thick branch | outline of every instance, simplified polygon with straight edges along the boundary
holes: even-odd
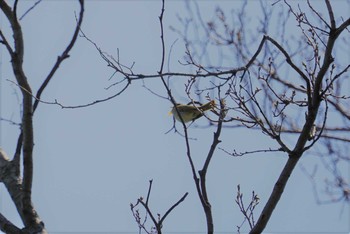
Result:
[[[299,159],[299,157],[289,157],[289,158],[277,181],[269,198],[256,224],[250,232],[250,234],[258,234],[262,233],[266,226],[277,204],[283,193],[285,187],[289,178],[295,167]]]
[[[21,229],[20,229],[11,222],[8,220],[0,213],[0,230],[6,233],[21,233]]]
[[[307,141],[309,133],[312,127],[317,116],[318,111],[321,101],[322,82],[329,68],[335,59],[332,57],[332,53],[334,45],[336,40],[339,35],[337,29],[332,27],[336,25],[331,22],[331,27],[326,48],[323,63],[316,77],[314,87],[312,98],[312,102],[309,108],[309,112],[301,134],[295,147],[293,151],[297,153],[295,154],[300,156],[298,151],[302,151]],[[332,9],[327,9],[330,11]]]
[[[22,182],[17,172],[17,165],[9,160],[9,158],[5,152],[0,148],[0,182],[4,183],[4,184],[10,195],[14,203],[19,215],[22,219],[23,220],[25,219],[23,215],[22,205]],[[0,221],[0,226],[8,225],[7,224],[7,220],[4,216]]]
[[[273,211],[277,204],[282,194],[288,180],[298,161],[303,154],[306,149],[305,145],[308,139],[312,126],[313,126],[322,100],[320,95],[322,86],[322,82],[325,76],[325,75],[333,61],[332,53],[335,42],[339,34],[336,33],[337,31],[334,20],[333,12],[329,2],[326,0],[327,5],[328,9],[330,15],[331,27],[329,34],[323,63],[316,77],[313,91],[312,96],[309,100],[308,112],[304,126],[296,144],[293,150],[289,155],[289,158],[279,178],[276,183],[268,201],[265,206],[261,214],[257,223],[251,231],[250,233],[261,233],[266,226],[271,216]],[[309,97],[309,91],[308,94]]]
[[[24,47],[22,30],[14,11],[3,1],[0,1],[0,6],[11,26],[13,32],[14,44],[14,51],[11,55],[11,60],[14,74],[18,84],[22,88],[21,90],[23,98],[22,130],[23,136],[23,182],[22,205],[24,222],[25,226],[36,226],[40,221],[34,210],[34,209],[31,203],[31,195],[33,172],[33,163],[32,158],[34,141],[33,130],[33,121],[32,117],[33,111],[31,92],[31,88],[24,73],[22,65],[23,63]]]
[[[62,61],[69,56],[68,54],[75,42],[79,32],[79,28],[81,24],[84,10],[83,4],[83,0],[80,0],[81,10],[76,29],[72,40],[66,49],[58,59],[55,65],[46,79],[38,91],[36,101],[33,107],[32,91],[29,83],[23,69],[24,46],[22,30],[17,17],[16,12],[18,1],[15,1],[13,9],[3,0],[0,0],[0,6],[11,26],[14,40],[14,48],[12,49],[2,33],[0,35],[9,52],[11,59],[13,71],[18,85],[22,93],[23,101],[23,105],[21,131],[17,144],[15,156],[9,167],[13,173],[12,178],[10,175],[6,178],[3,181],[9,192],[23,221],[26,230],[45,232],[43,223],[40,220],[32,204],[32,199],[33,161],[33,148],[34,144],[33,121],[33,113],[39,102],[40,95],[45,88]],[[19,178],[19,162],[20,164],[19,156],[22,148],[23,154],[23,183]]]

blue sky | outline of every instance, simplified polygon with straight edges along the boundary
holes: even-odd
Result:
[[[50,233],[61,232],[126,232],[137,233],[137,226],[131,213],[129,204],[141,196],[146,196],[149,180],[154,179],[150,203],[153,212],[162,214],[187,191],[189,195],[185,201],[173,211],[164,223],[164,232],[205,232],[205,218],[197,196],[188,162],[183,138],[177,134],[171,133],[165,134],[172,126],[173,120],[167,114],[171,107],[171,103],[152,94],[142,87],[142,82],[135,82],[125,93],[110,101],[83,109],[63,109],[55,105],[40,104],[34,118],[35,133],[33,201],[35,206]],[[159,71],[161,55],[158,18],[161,5],[161,1],[86,1],[83,31],[105,51],[116,57],[118,47],[121,61],[130,65],[135,61],[135,71],[150,74]],[[235,232],[237,227],[243,220],[235,203],[236,187],[239,183],[248,202],[252,189],[259,195],[261,202],[257,209],[256,218],[263,207],[286,160],[286,154],[259,154],[240,157],[231,157],[218,149],[208,171],[208,187],[213,209],[216,232]],[[35,10],[25,17],[22,23],[25,43],[25,55],[24,68],[33,90],[37,89],[68,42],[74,29],[75,20],[74,11],[78,11],[78,3],[74,1],[43,1]],[[341,213],[342,204],[317,205],[311,184],[298,166],[293,174],[279,203],[266,229],[266,233],[297,232],[349,232],[349,204]],[[64,105],[76,105],[107,97],[118,92],[118,88],[104,90],[114,81],[108,81],[113,71],[107,67],[91,44],[80,37],[71,53],[71,57],[63,63],[41,98],[46,101],[58,101]],[[8,80],[15,80],[9,66],[9,57],[3,46],[1,50],[1,117],[19,121],[18,95],[20,91]],[[242,129],[224,129],[222,135],[223,142],[220,146],[229,150],[244,151],[252,147],[274,146],[273,142],[261,133]],[[190,136],[198,140],[191,141],[193,159],[197,167],[201,167],[211,142],[214,128],[191,128],[189,130]],[[178,37],[168,26],[179,26],[176,15],[186,13],[184,1],[168,1],[164,19],[167,50]],[[1,132],[0,145],[9,155],[13,154],[18,134],[18,127],[1,121]],[[17,215],[4,186],[0,185],[0,212],[20,226]],[[223,5],[224,9],[240,6],[240,1],[200,1],[204,17],[211,18],[216,5]],[[184,55],[184,47],[180,39],[173,47],[172,58],[174,69],[182,68],[175,63]],[[165,95],[161,82],[155,79],[147,82],[147,86]],[[349,6],[345,0],[336,7],[337,14],[349,15]],[[175,97],[186,101],[181,95],[184,79],[179,78],[174,89],[179,95]],[[302,164],[311,168],[318,163],[314,157],[306,157],[301,160]],[[1,15],[2,29],[9,35],[5,17]],[[321,172],[316,179],[321,184],[326,175]],[[30,5],[20,3],[22,11]],[[197,123],[205,125],[205,119],[200,119]]]

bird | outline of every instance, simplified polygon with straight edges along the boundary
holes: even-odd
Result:
[[[184,123],[190,122],[195,120],[203,116],[203,112],[207,111],[214,108],[215,104],[215,100],[211,100],[211,101],[203,105],[197,107],[192,105],[187,104],[176,104],[169,113],[170,115],[172,114],[176,120],[181,122],[181,119],[177,112],[180,114]]]

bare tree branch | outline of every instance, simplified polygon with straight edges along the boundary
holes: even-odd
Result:
[[[19,19],[20,21],[31,11],[43,0],[37,0],[32,6],[25,11]]]
[[[45,88],[60,64],[64,59],[68,57],[68,53],[73,46],[78,35],[79,29],[82,19],[84,8],[84,1],[80,0],[81,9],[79,22],[75,33],[71,42],[58,60],[48,76],[40,87],[33,106],[33,96],[31,88],[27,78],[23,70],[23,64],[24,46],[22,30],[17,17],[17,9],[18,1],[16,0],[12,9],[5,1],[0,0],[0,8],[5,15],[12,29],[14,44],[12,49],[1,30],[0,32],[1,42],[5,45],[11,57],[12,67],[17,83],[22,93],[23,100],[22,113],[21,132],[18,138],[14,159],[10,161],[1,155],[1,159],[7,166],[6,172],[8,173],[2,180],[8,191],[24,224],[23,232],[34,233],[47,233],[43,223],[36,212],[32,203],[33,164],[33,148],[34,144],[33,117],[34,112],[39,102],[41,93]],[[23,178],[21,181],[20,168],[20,162],[21,149],[23,153]]]
[[[69,57],[69,54],[75,43],[79,34],[79,33],[83,19],[84,11],[84,0],[79,0],[80,6],[80,11],[79,16],[77,20],[77,24],[71,40],[67,47],[57,59],[57,60],[53,67],[44,81],[41,85],[37,92],[36,97],[33,108],[33,112],[35,111],[39,103],[40,98],[42,93],[49,83],[63,61]]]
[[[155,227],[156,232],[157,234],[161,234],[162,232],[163,223],[168,215],[182,202],[184,201],[188,194],[188,192],[187,192],[173,205],[166,211],[162,218],[160,218],[161,216],[162,215],[158,214],[158,221],[155,217],[150,208],[149,203],[153,180],[149,180],[149,186],[147,194],[146,202],[144,202],[142,197],[138,199],[136,204],[135,205],[131,203],[130,206],[131,206],[131,210],[135,219],[138,224],[140,229],[142,229],[148,233],[153,233],[153,229],[152,227],[149,231],[146,227],[145,224],[147,220],[147,215],[149,215],[150,216]],[[143,222],[142,221],[139,211],[134,209],[140,204],[145,208],[146,212],[147,212]]]
[[[5,232],[6,233],[21,233],[21,229],[20,229],[8,220],[0,213],[0,230]]]
[[[273,191],[270,196],[255,226],[251,231],[251,233],[261,233],[264,229],[270,218],[272,213],[278,202],[283,192],[285,186],[300,157],[302,156],[307,139],[309,133],[316,118],[320,104],[322,100],[320,96],[321,90],[321,85],[326,73],[334,59],[332,56],[332,52],[336,39],[340,35],[335,33],[336,31],[333,13],[330,3],[326,0],[328,11],[330,15],[331,27],[329,34],[323,63],[316,77],[312,97],[309,102],[308,114],[303,129],[293,150],[289,155],[289,158],[281,174],[274,187]]]
[[[256,195],[254,191],[252,191],[252,196],[248,206],[246,207],[245,207],[243,199],[243,194],[240,190],[240,185],[237,185],[237,193],[235,201],[238,206],[239,206],[240,210],[244,217],[244,219],[241,225],[237,226],[238,232],[239,234],[241,228],[246,221],[248,222],[250,228],[253,228],[254,224],[255,226],[254,214],[254,210],[259,203],[260,199],[257,194]]]
[[[0,1],[0,7],[7,18],[13,30],[14,44],[14,52],[11,54],[13,70],[18,84],[27,91],[22,90],[23,102],[22,130],[23,134],[23,192],[22,197],[23,215],[25,226],[31,227],[36,226],[41,222],[35,212],[31,202],[31,193],[33,173],[33,163],[32,159],[33,147],[33,133],[32,110],[32,98],[26,91],[31,92],[31,88],[24,73],[22,65],[23,61],[23,51],[24,51],[22,30],[15,13],[16,9],[12,10],[4,1]]]

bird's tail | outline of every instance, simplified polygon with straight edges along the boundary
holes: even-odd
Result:
[[[215,106],[215,100],[211,100],[211,101],[199,107],[200,110],[202,111],[206,111],[214,108]]]

